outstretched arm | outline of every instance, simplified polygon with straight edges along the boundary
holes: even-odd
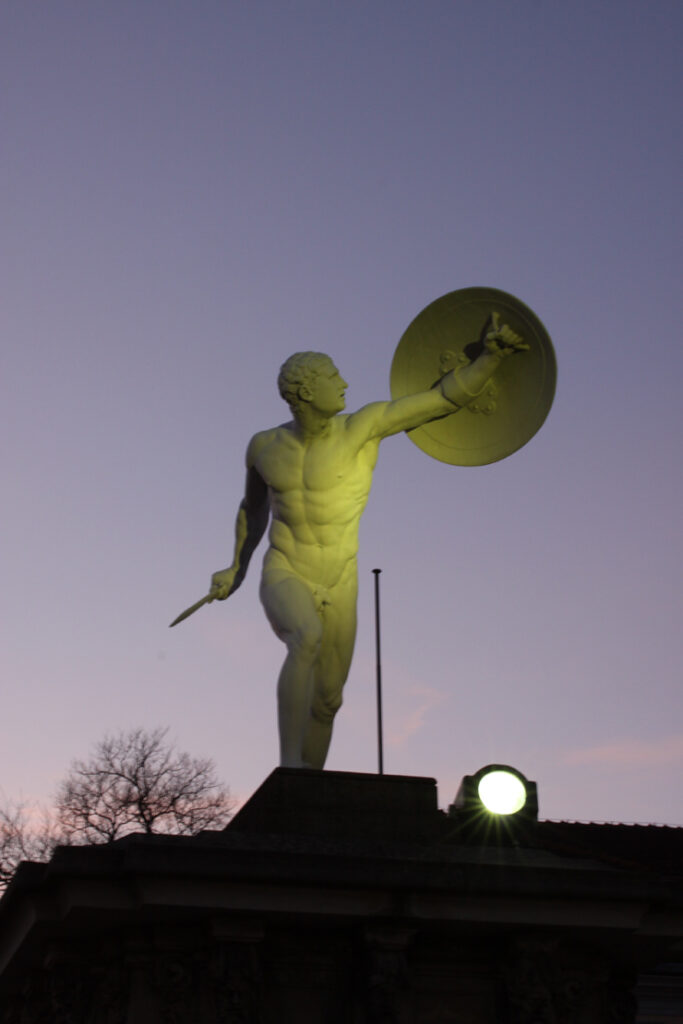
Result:
[[[493,313],[484,340],[484,349],[476,359],[463,367],[457,368],[444,375],[432,389],[388,402],[371,403],[347,418],[347,429],[357,434],[360,445],[373,438],[381,438],[422,425],[427,422],[450,414],[466,406],[478,396],[503,359],[514,353],[527,350],[529,346],[506,324],[501,325],[499,314]]]
[[[224,600],[240,586],[245,576],[251,557],[266,529],[269,514],[268,493],[267,486],[256,469],[251,465],[247,471],[245,495],[240,505],[236,521],[234,554],[231,566],[226,569],[213,574],[209,593],[210,599]]]

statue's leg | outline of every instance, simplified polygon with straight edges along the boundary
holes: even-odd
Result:
[[[310,718],[303,745],[303,758],[312,768],[323,769],[331,740],[334,718],[342,702],[342,691],[349,672],[355,642],[357,587],[356,569],[355,564],[345,578],[329,592],[329,601],[322,608],[323,630],[322,640],[313,673],[313,694]]]
[[[268,618],[276,634],[286,643],[288,652],[279,676],[277,693],[280,742],[280,765],[288,767],[309,767],[302,755],[305,733],[309,723],[313,686],[313,669],[322,643],[323,627],[310,589],[298,577],[279,571],[263,574],[260,595]]]

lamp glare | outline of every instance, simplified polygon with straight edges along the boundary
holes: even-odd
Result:
[[[520,778],[510,772],[501,770],[494,770],[483,776],[478,785],[478,796],[488,811],[495,814],[504,815],[513,814],[521,810],[526,801],[526,789]]]

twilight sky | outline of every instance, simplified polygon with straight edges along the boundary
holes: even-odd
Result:
[[[554,340],[559,370],[556,402],[542,431],[523,450],[492,466],[460,469],[431,460],[401,435],[384,442],[361,532],[359,626],[356,653],[327,764],[332,770],[376,771],[372,567],[381,567],[386,771],[436,777],[441,807],[451,803],[461,777],[492,761],[511,763],[538,782],[541,817],[683,824],[681,473],[681,102],[681,0],[487,0],[230,2],[217,0],[27,3],[11,0],[0,7],[1,417],[2,454],[0,786],[6,797],[47,802],[71,761],[109,731],[164,725],[182,749],[215,759],[219,773],[244,801],[277,763],[275,684],[284,649],[268,627],[258,599],[259,549],[242,590],[169,631],[168,621],[207,591],[210,573],[231,561],[234,517],[242,494],[244,449],[253,432],[289,418],[274,384],[281,361],[299,348],[329,351],[348,381],[348,409],[387,396],[390,359],[407,324],[431,300],[456,288],[487,284],[516,294],[540,316]]]

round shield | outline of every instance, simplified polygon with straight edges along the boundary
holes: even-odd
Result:
[[[507,293],[490,287],[471,287],[449,293],[431,303],[412,321],[401,338],[392,362],[390,382],[392,399],[430,389],[445,373],[471,362],[484,350],[484,339],[495,313],[499,314],[501,325],[506,324],[530,347],[505,357],[481,394],[468,405],[450,415],[407,432],[411,440],[430,456],[450,464],[471,466],[493,463],[517,451],[540,429],[552,405],[556,380],[556,360],[550,337],[538,317],[518,299]]]

